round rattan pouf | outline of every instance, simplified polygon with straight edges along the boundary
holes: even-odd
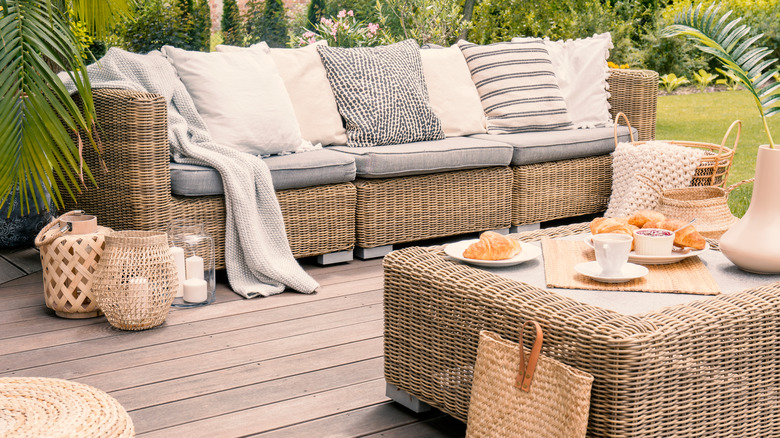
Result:
[[[63,437],[74,438],[113,437],[122,438],[135,436],[132,420],[124,409],[114,398],[102,391],[87,385],[60,379],[19,377],[20,378],[0,378],[0,437],[29,438],[36,437]]]

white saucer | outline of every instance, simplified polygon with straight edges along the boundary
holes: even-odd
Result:
[[[646,265],[667,264],[675,263],[684,259],[702,254],[709,249],[709,245],[707,242],[704,249],[700,250],[696,250],[689,248],[682,248],[674,247],[670,255],[664,256],[638,255],[633,249],[629,254],[629,262]],[[593,249],[592,234],[584,234],[583,238],[586,244]]]
[[[648,274],[648,268],[643,266],[631,263],[627,263],[623,268],[621,274],[614,276],[606,276],[602,275],[602,269],[596,261],[585,262],[575,265],[574,269],[579,273],[600,282],[609,283],[621,283],[630,281],[634,279],[642,277]]]
[[[467,247],[480,239],[472,239],[450,244],[444,248],[444,252],[449,256],[453,258],[476,266],[495,267],[502,267],[516,265],[538,257],[542,253],[541,248],[532,244],[521,242],[522,251],[515,256],[509,259],[492,261],[490,260],[481,260],[471,259],[463,257],[463,253]]]

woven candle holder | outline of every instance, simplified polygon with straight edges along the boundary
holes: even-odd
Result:
[[[106,244],[101,261],[95,273],[93,287],[96,300],[112,326],[124,330],[141,330],[151,328],[162,324],[166,318],[178,286],[177,273],[173,259],[168,250],[167,234],[144,231],[121,231],[109,234],[106,238]]]
[[[98,226],[96,216],[84,215],[77,211],[72,211],[55,219],[42,229],[34,241],[40,250],[43,273],[45,302],[60,317],[73,319],[95,317],[102,314],[92,292],[92,282],[94,273],[103,252],[106,235],[113,231],[109,228]]]

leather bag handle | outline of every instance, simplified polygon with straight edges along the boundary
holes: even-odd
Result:
[[[543,340],[543,335],[541,326],[535,321],[530,320],[525,322],[520,332],[520,362],[519,371],[516,379],[515,386],[526,392],[529,392],[534,374],[541,351]],[[534,324],[536,331],[536,335],[527,364],[526,363],[523,345],[524,338],[523,335],[525,328],[530,324]]]

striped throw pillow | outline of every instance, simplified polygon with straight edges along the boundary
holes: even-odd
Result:
[[[338,110],[346,122],[347,146],[366,147],[443,139],[444,135],[441,122],[431,107],[425,82],[419,48],[415,40],[408,40],[385,46],[348,48],[321,46],[317,47],[338,105]]]
[[[569,129],[573,127],[565,102],[559,89],[548,52],[541,39],[529,39],[521,42],[505,42],[482,46],[460,40],[458,44],[465,58],[480,96],[483,108],[487,116],[487,134],[520,133],[524,132]]]

